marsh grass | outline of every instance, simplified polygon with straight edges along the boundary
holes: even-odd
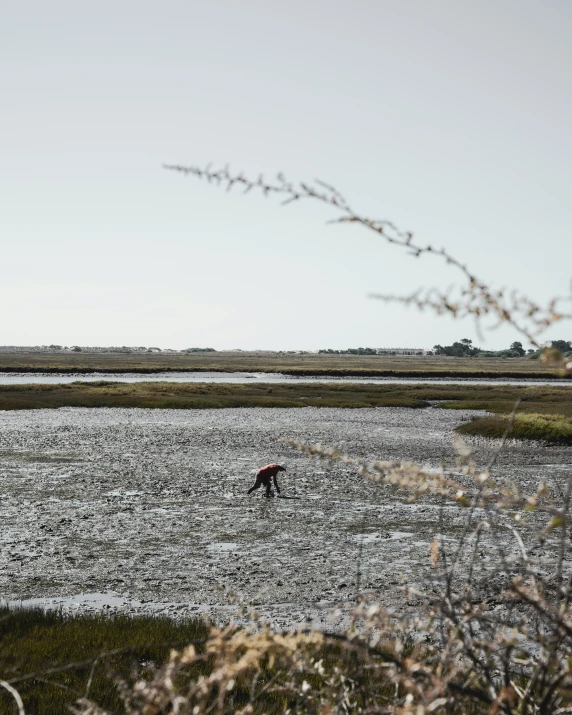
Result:
[[[113,712],[121,709],[121,701],[111,673],[127,678],[143,671],[145,663],[160,665],[169,657],[170,647],[162,644],[182,644],[203,639],[208,635],[209,627],[200,619],[176,621],[167,618],[139,616],[65,615],[60,612],[36,610],[12,610],[0,608],[0,678],[10,682],[31,673],[40,673],[67,664],[85,661],[101,653],[127,647],[125,652],[102,658],[95,666],[89,693],[103,707]],[[68,705],[84,695],[92,667],[92,662],[63,671],[27,679],[16,684],[26,707],[27,713],[69,714]],[[0,690],[0,712],[11,712],[12,703],[9,694]]]
[[[253,384],[171,383],[167,382],[139,383],[122,383],[99,381],[95,383],[78,382],[62,385],[8,385],[0,387],[0,409],[8,410],[68,407],[128,407],[178,409],[230,408],[251,407],[298,407],[313,406],[355,408],[385,406],[422,408],[427,406],[427,401],[413,393],[407,394],[395,389],[383,389],[375,385],[317,384]]]
[[[514,419],[511,431],[511,438],[533,440],[543,440],[560,444],[572,444],[572,418],[553,414],[536,414],[517,414]],[[461,426],[457,430],[460,434],[477,435],[493,438],[501,438],[507,429],[509,417],[505,415],[497,415],[490,417],[479,419]]]
[[[339,382],[229,384],[156,382],[124,383],[101,380],[94,382],[76,382],[65,384],[0,385],[0,409],[23,409],[71,407],[143,407],[168,408],[266,407],[295,407],[312,406],[335,407],[413,407],[422,408],[436,402],[443,408],[484,410],[497,413],[509,413],[517,399],[521,400],[520,412],[572,415],[572,386],[455,385],[359,384]]]

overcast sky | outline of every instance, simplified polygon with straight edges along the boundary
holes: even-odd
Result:
[[[521,288],[540,300],[569,290],[572,272],[571,199],[572,134],[572,3],[568,0],[337,0],[233,0],[99,0],[95,2],[24,0],[3,4],[0,31],[0,231],[3,259],[1,344],[157,345],[163,347],[307,349],[371,346],[426,347],[476,335],[473,323],[434,317],[368,299],[368,292],[407,293],[419,286],[455,284],[459,276],[435,259],[414,260],[359,227],[326,224],[335,215],[323,206],[309,203],[284,207],[255,195],[230,194],[160,168],[165,163],[229,164],[237,170],[308,180],[318,177],[336,185],[358,210],[413,231],[419,240],[445,246],[493,284]],[[486,348],[503,347],[519,336],[507,329],[486,333]],[[572,339],[569,323],[548,335]]]

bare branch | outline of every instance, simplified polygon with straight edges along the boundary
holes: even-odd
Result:
[[[460,289],[456,298],[435,288],[422,291],[418,290],[407,296],[398,296],[375,294],[371,296],[386,301],[396,301],[408,306],[412,305],[421,310],[429,309],[440,315],[447,314],[457,318],[473,316],[478,326],[483,319],[490,317],[497,319],[494,327],[504,324],[510,325],[534,346],[540,349],[539,335],[552,325],[563,320],[572,318],[572,312],[565,312],[558,307],[563,303],[572,303],[572,295],[551,299],[545,307],[514,291],[508,292],[504,288],[494,289],[481,279],[463,262],[451,254],[443,247],[437,248],[430,244],[423,244],[415,240],[412,232],[402,230],[389,220],[375,220],[356,213],[336,188],[321,180],[315,180],[315,185],[304,182],[292,183],[279,173],[275,182],[268,181],[261,175],[255,180],[247,178],[242,172],[234,175],[226,165],[223,169],[213,170],[210,164],[204,169],[194,166],[171,165],[165,164],[163,168],[218,184],[229,190],[236,184],[241,185],[246,193],[255,188],[265,196],[276,195],[283,197],[282,203],[286,205],[304,199],[313,199],[332,207],[342,213],[328,223],[355,223],[375,232],[390,244],[400,247],[413,257],[434,255],[459,272],[465,281],[465,287]],[[565,374],[572,373],[572,360],[569,365],[561,356],[547,354],[545,358]]]

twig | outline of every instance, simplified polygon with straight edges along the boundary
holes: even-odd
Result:
[[[85,699],[87,699],[89,695],[89,691],[91,686],[94,674],[95,669],[98,661],[94,660],[92,665],[86,685],[84,696]]]
[[[521,403],[521,398],[518,398],[515,403],[506,428],[500,443],[495,451],[488,464],[485,471],[490,472],[497,460],[501,452],[505,445],[506,441],[512,430],[517,411]]]
[[[504,323],[510,325],[538,349],[542,348],[536,337],[551,325],[564,319],[572,319],[572,314],[558,310],[558,303],[572,300],[572,296],[554,298],[543,308],[526,296],[500,289],[493,289],[480,279],[462,262],[445,249],[419,243],[414,240],[413,233],[399,229],[393,222],[386,220],[374,220],[358,214],[352,209],[349,203],[335,188],[323,181],[316,180],[317,187],[305,182],[292,183],[279,173],[274,182],[267,181],[262,174],[255,180],[247,178],[243,173],[232,174],[228,166],[214,171],[210,164],[205,167],[164,164],[164,168],[213,183],[230,190],[236,185],[241,186],[245,194],[254,189],[259,190],[263,196],[279,195],[284,197],[282,204],[286,205],[305,199],[317,200],[338,210],[342,214],[328,223],[356,223],[380,235],[390,244],[403,248],[411,256],[435,255],[460,272],[468,284],[461,291],[458,299],[453,299],[449,293],[432,288],[424,292],[416,291],[408,296],[376,295],[371,296],[386,301],[397,301],[407,305],[413,305],[421,310],[429,308],[440,314],[446,313],[456,317],[473,316],[477,324],[485,317],[494,316],[498,322],[495,327]],[[572,372],[560,355],[555,361],[564,372]],[[547,359],[551,356],[547,350]]]
[[[10,693],[13,697],[15,701],[18,708],[18,715],[25,715],[25,711],[23,703],[21,698],[17,690],[10,685],[7,681],[0,680],[0,686]]]

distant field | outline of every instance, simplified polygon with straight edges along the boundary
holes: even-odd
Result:
[[[481,377],[550,378],[552,371],[537,360],[514,358],[451,358],[443,356],[370,356],[338,355],[292,355],[276,353],[220,353],[173,355],[157,353],[147,354],[131,354],[65,353],[61,354],[31,353],[0,353],[0,371],[57,372],[129,372],[152,373],[166,371],[261,372],[278,373],[301,376],[324,375],[338,376],[421,377]]]

